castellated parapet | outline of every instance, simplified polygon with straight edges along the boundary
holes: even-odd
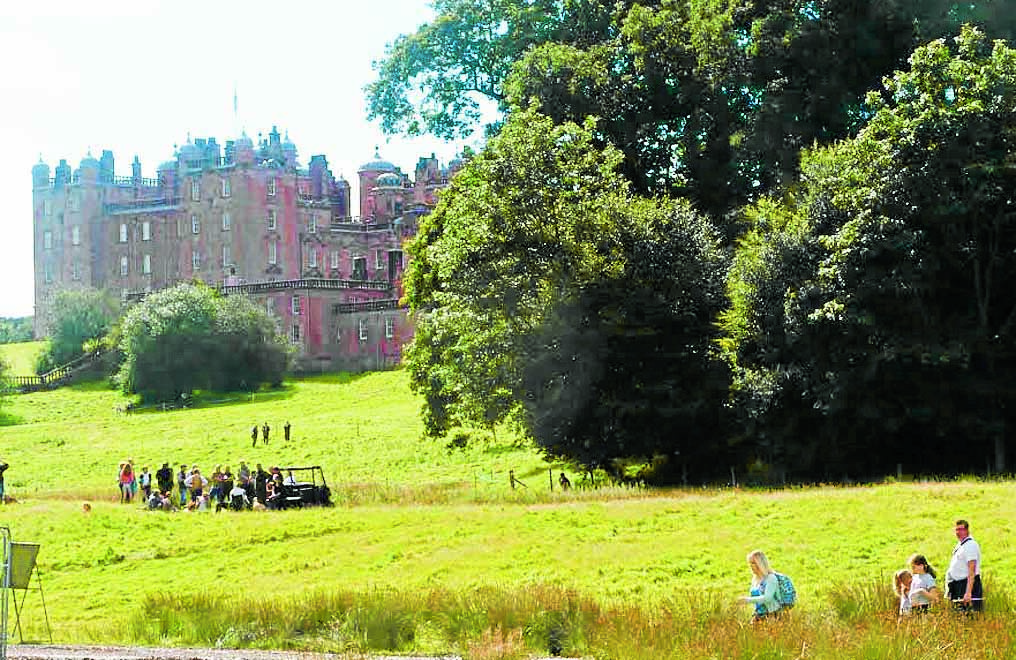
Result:
[[[142,177],[142,165],[135,155],[129,176],[116,176],[113,153],[105,150],[97,160],[89,152],[74,170],[63,158],[53,170],[41,161],[32,168],[34,247],[35,335],[44,338],[52,316],[52,298],[59,289],[89,286],[116,292],[125,303],[176,283],[199,280],[222,289],[228,295],[251,295],[277,320],[279,328],[297,348],[298,368],[313,370],[365,370],[396,364],[412,334],[412,321],[399,303],[405,260],[403,245],[415,233],[419,217],[434,207],[436,195],[458,166],[443,169],[434,157],[419,159],[414,180],[378,155],[359,169],[360,214],[351,213],[350,183],[333,175],[324,155],[312,155],[307,169],[300,166],[296,146],[273,127],[267,138],[255,142],[245,135],[221,145],[213,138],[190,139],[149,178]]]

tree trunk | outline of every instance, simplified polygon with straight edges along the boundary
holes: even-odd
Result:
[[[995,436],[995,472],[1000,475],[1004,473],[1006,468],[1005,465],[1006,461],[1005,450],[1005,437],[1004,426]]]

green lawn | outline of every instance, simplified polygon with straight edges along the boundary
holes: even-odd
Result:
[[[0,360],[12,367],[9,373],[13,376],[27,376],[35,374],[35,361],[47,342],[41,341],[6,344],[0,344]]]
[[[546,462],[502,431],[498,442],[481,435],[463,450],[421,438],[417,400],[409,394],[404,371],[352,377],[324,377],[290,382],[284,389],[245,400],[180,411],[119,414],[122,396],[93,384],[6,399],[3,409],[11,425],[0,427],[0,458],[12,463],[7,475],[8,492],[23,501],[0,509],[0,524],[10,525],[17,540],[42,542],[41,564],[50,614],[58,641],[126,639],[123,612],[140,607],[148,595],[180,590],[296,598],[310,590],[464,592],[486,585],[511,590],[562,588],[607,605],[647,608],[700,593],[724,603],[743,593],[749,578],[744,555],[754,548],[764,548],[777,568],[796,578],[803,616],[823,616],[841,585],[877,582],[888,590],[889,576],[912,552],[922,552],[943,575],[953,542],[952,519],[968,516],[985,553],[985,577],[999,589],[1016,578],[1016,553],[1012,552],[1016,486],[1009,483],[962,482],[756,491],[646,491],[618,489],[549,491]],[[209,471],[215,463],[322,464],[340,504],[331,509],[263,513],[150,513],[114,502],[116,463],[129,455],[140,465],[196,463]],[[275,428],[269,447],[250,448],[249,426],[266,420]],[[511,491],[506,474],[512,468],[529,487]],[[289,419],[295,435],[288,445],[281,440],[281,427]],[[189,639],[180,631],[165,633],[164,643]],[[27,629],[39,637],[41,619],[33,615]],[[80,511],[85,499],[93,504],[90,515]]]

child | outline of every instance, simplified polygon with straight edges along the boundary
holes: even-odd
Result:
[[[899,615],[906,615],[910,614],[912,607],[910,596],[910,592],[913,579],[911,572],[905,569],[899,569],[894,576],[894,592],[899,598]]]
[[[932,603],[938,599],[939,595],[935,582],[936,573],[923,555],[915,554],[910,557],[909,562],[912,573],[912,582],[909,594],[913,609],[917,611],[926,611]]]

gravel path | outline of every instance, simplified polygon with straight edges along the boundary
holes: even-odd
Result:
[[[272,651],[219,649],[92,646],[24,645],[8,645],[7,660],[461,660],[460,656],[383,656],[356,654],[326,654]]]

